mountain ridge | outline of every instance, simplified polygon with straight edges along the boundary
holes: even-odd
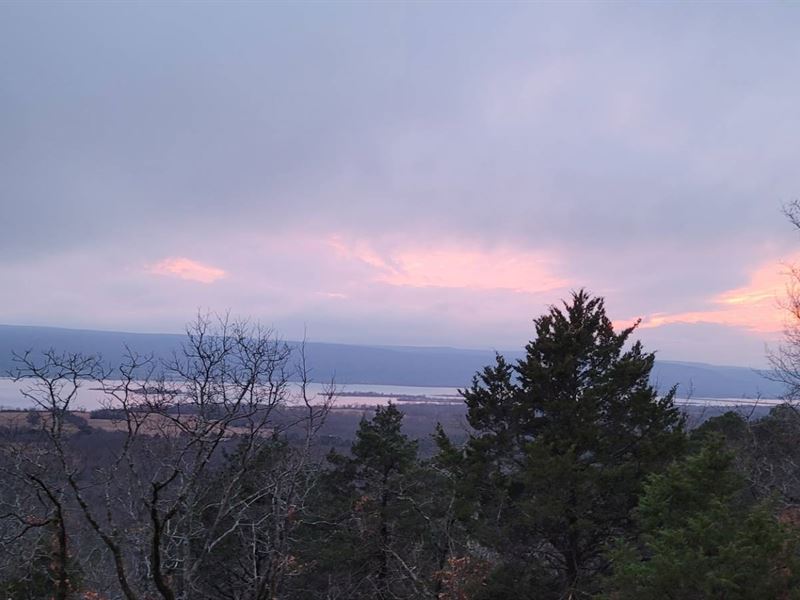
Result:
[[[494,360],[495,350],[467,349],[444,346],[429,347],[421,346],[364,345],[329,342],[306,342],[306,351],[313,378],[320,382],[335,378],[338,383],[347,384],[397,385],[464,388],[469,385],[475,373]],[[112,365],[120,361],[125,345],[142,354],[169,355],[185,338],[184,334],[123,332],[115,331],[0,324],[0,375],[13,369],[12,352],[41,351],[52,347],[56,350],[99,354]],[[765,372],[745,367],[657,359],[650,380],[663,392],[677,384],[680,396],[690,395],[701,398],[777,398],[783,394],[783,386],[765,376]],[[524,351],[501,350],[508,360],[516,360],[524,356]],[[286,340],[287,344],[296,348],[300,342]]]

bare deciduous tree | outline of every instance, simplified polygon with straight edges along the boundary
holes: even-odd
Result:
[[[4,521],[20,521],[8,534],[22,536],[36,525],[60,527],[58,538],[64,542],[52,555],[64,563],[57,570],[59,599],[68,597],[66,512],[95,534],[114,570],[120,594],[128,600],[142,600],[156,594],[165,600],[211,597],[253,599],[274,598],[291,565],[290,530],[319,469],[313,466],[312,443],[330,407],[334,391],[331,385],[319,398],[311,395],[303,344],[297,365],[292,364],[292,349],[270,330],[242,321],[200,315],[187,329],[186,343],[167,360],[128,351],[123,362],[112,370],[97,357],[51,351],[35,357],[31,352],[17,355],[16,379],[25,382],[24,395],[41,409],[38,438],[34,446],[52,459],[44,468],[37,463],[35,451],[10,442],[3,447],[18,459],[11,475],[23,484],[19,489],[42,496],[47,507],[28,525],[12,510]],[[76,447],[76,427],[87,427],[74,413],[78,390],[89,383],[103,393],[106,413],[112,415],[114,440],[103,457],[88,457]],[[223,552],[245,566],[237,572],[236,592],[211,585],[209,577]],[[37,468],[48,476],[38,482]]]
[[[768,358],[772,367],[771,377],[786,385],[785,398],[790,401],[800,399],[800,267],[796,265],[789,265],[788,278],[783,306],[785,310],[786,318],[783,343],[768,352]],[[794,201],[784,206],[784,214],[796,229],[800,230],[800,201]]]

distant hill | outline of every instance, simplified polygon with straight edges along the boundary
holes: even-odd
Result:
[[[439,347],[371,346],[310,342],[305,347],[315,381],[325,381],[335,376],[337,383],[456,387],[468,386],[475,372],[495,360],[492,350],[473,350]],[[125,345],[140,353],[152,353],[158,356],[168,356],[183,340],[183,336],[176,334],[147,334],[41,327],[0,325],[0,374],[5,374],[12,368],[11,351],[55,349],[87,353],[99,353],[111,364],[119,362]],[[754,369],[675,361],[657,361],[653,373],[653,382],[663,391],[677,383],[681,397],[691,392],[695,398],[777,398],[783,393],[783,387]],[[510,361],[522,357],[522,352],[502,352]]]

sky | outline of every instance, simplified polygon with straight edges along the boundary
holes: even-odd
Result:
[[[348,343],[519,349],[533,334],[532,319],[579,287],[605,297],[609,314],[620,325],[642,318],[638,336],[663,359],[762,366],[766,347],[778,344],[785,321],[780,305],[788,268],[800,260],[800,235],[782,215],[781,206],[800,197],[800,35],[800,4],[792,3],[190,3],[4,3],[0,4],[0,323],[154,332],[176,332],[200,310],[227,311],[272,325],[285,337]]]

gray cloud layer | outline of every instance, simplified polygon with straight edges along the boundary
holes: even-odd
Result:
[[[46,320],[55,312],[72,322],[79,307],[125,295],[155,296],[147,316],[109,315],[121,327],[171,324],[190,300],[157,311],[170,301],[118,273],[170,256],[188,256],[234,271],[248,259],[229,251],[242,238],[338,235],[367,240],[380,251],[441,238],[488,249],[501,245],[556,254],[570,281],[590,283],[619,307],[622,315],[692,309],[690,305],[746,283],[749,270],[794,250],[796,241],[779,213],[780,204],[798,195],[797,142],[800,138],[798,5],[788,4],[388,4],[126,4],[8,3],[0,6],[0,268],[20,279],[58,280],[66,263],[83,265],[77,276],[103,278],[97,301],[63,287],[75,300],[28,310],[27,300],[0,294],[0,318]],[[269,313],[286,298],[266,287],[248,291],[243,282],[234,292],[209,297],[207,301]],[[409,327],[400,316],[376,311],[361,337],[392,338]],[[317,274],[283,256],[263,274],[267,279],[306,281]],[[326,306],[313,308],[331,316],[317,325],[331,339],[352,333],[348,315]],[[415,335],[426,344],[427,322],[440,320],[432,308],[420,311]],[[485,330],[462,340],[444,330],[442,342],[496,343]]]

